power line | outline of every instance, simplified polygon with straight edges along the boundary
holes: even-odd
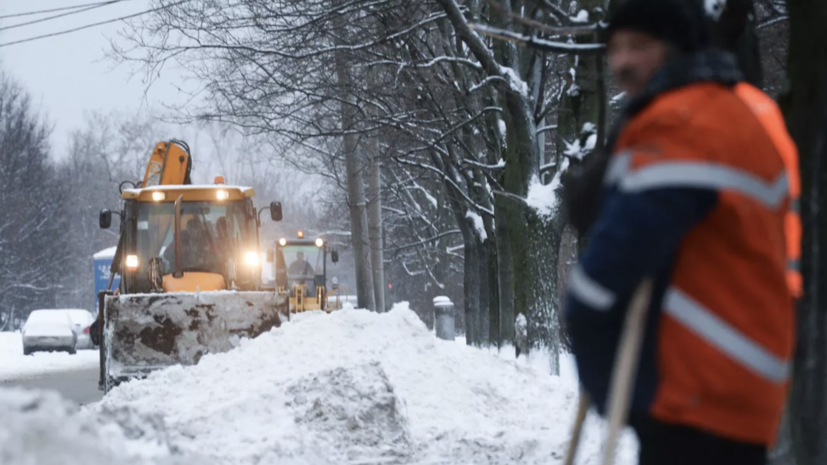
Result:
[[[33,37],[5,43],[0,43],[0,48],[29,42],[52,37],[63,35],[83,30],[102,25],[108,24],[133,18],[183,4],[191,0],[183,0],[171,4],[165,5],[141,12],[108,20],[90,24],[71,29]]]
[[[103,2],[82,8],[76,9],[75,10],[48,17],[21,23],[0,27],[0,31],[12,29],[43,22],[63,17],[81,13],[106,6],[122,2],[128,0],[108,0],[110,1]]]
[[[96,2],[94,3],[89,3],[65,7],[34,11],[14,14],[0,15],[0,19],[3,19],[19,17],[36,15],[61,11],[71,10],[97,5],[102,5],[110,2]]]

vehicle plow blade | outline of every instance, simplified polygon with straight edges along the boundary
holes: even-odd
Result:
[[[280,325],[288,315],[288,295],[271,292],[243,292],[217,291],[213,292],[161,294],[141,294],[106,297],[104,313],[105,389],[107,393],[117,382],[136,377],[142,377],[154,370],[174,365],[195,365],[204,354],[227,352],[236,346],[242,337],[253,338]]]

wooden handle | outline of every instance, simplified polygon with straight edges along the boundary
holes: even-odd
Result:
[[[590,405],[590,399],[587,393],[581,388],[577,413],[571,437],[564,461],[564,465],[573,465],[579,443],[583,425]]]
[[[604,450],[605,454],[601,465],[613,465],[615,453],[620,431],[626,423],[632,394],[632,389],[636,375],[640,350],[644,334],[646,313],[651,297],[653,285],[652,279],[648,278],[641,283],[635,292],[630,302],[616,356],[611,382],[608,402],[609,410],[608,414],[609,428]]]

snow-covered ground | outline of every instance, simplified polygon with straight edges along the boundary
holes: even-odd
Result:
[[[125,422],[123,427],[112,418],[102,417],[79,411],[77,405],[65,401],[55,392],[0,388],[0,465],[107,465],[111,464],[138,465],[196,464],[190,458],[172,456],[166,446],[135,433],[136,428]]]
[[[539,357],[527,364],[507,356],[437,339],[404,303],[384,315],[357,310],[304,314],[254,340],[246,340],[230,353],[205,356],[196,367],[174,367],[152,374],[148,379],[121,385],[98,403],[73,412],[52,398],[38,404],[58,411],[55,422],[85,425],[69,428],[106,459],[113,450],[152,463],[174,463],[278,464],[554,464],[562,461],[577,403],[576,383],[570,362],[563,363],[563,377],[551,377]],[[586,424],[578,464],[598,464],[603,423],[591,416]],[[48,416],[20,406],[27,401],[9,400],[32,394],[0,390],[0,412],[11,402],[18,417],[10,423],[17,425],[47,423]],[[635,464],[636,444],[628,432],[622,439],[618,465]],[[0,452],[23,426],[5,427],[10,422],[0,413]],[[0,462],[14,465],[26,463],[65,463],[15,460],[0,453]],[[93,438],[112,438],[111,447]],[[26,411],[33,411],[31,422],[26,419]],[[44,440],[66,440],[58,435]]]
[[[57,371],[69,371],[94,368],[99,365],[99,356],[97,350],[79,350],[74,356],[66,353],[52,353],[38,352],[28,356],[23,355],[21,334],[17,332],[0,332],[0,381],[33,377]]]

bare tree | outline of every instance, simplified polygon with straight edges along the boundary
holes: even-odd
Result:
[[[54,306],[60,287],[60,277],[67,266],[69,257],[65,243],[66,217],[63,210],[68,204],[66,193],[49,161],[48,128],[42,117],[33,110],[28,93],[4,74],[0,74],[0,185],[0,202],[4,206],[0,212],[0,329],[12,328],[14,317],[25,318],[28,312],[40,306]]]

